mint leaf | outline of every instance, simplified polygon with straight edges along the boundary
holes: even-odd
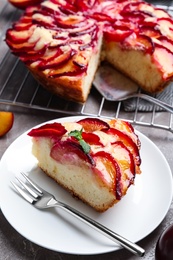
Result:
[[[90,152],[90,148],[91,149],[89,144],[84,141],[82,137],[82,133],[83,129],[79,130],[81,131],[77,130],[74,130],[72,131],[67,135],[75,137],[79,142],[79,143],[81,146],[84,152],[85,154],[86,152],[86,154]]]
[[[79,132],[79,130],[74,130],[69,133],[69,136],[73,136],[74,137],[78,140],[81,140],[82,138],[82,128]]]
[[[90,152],[90,145],[87,144],[89,143],[86,143],[83,139],[79,141],[80,145],[82,146],[83,150],[86,154]]]

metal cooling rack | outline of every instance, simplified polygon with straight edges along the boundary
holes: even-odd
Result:
[[[15,9],[9,4],[2,0],[1,0],[0,5],[0,108],[5,107],[7,110],[11,106],[22,108],[26,108],[52,112],[70,115],[76,115],[95,116],[111,118],[115,117],[126,120],[136,125],[143,126],[152,127],[167,130],[173,133],[173,115],[168,112],[156,112],[156,107],[154,104],[151,112],[140,112],[138,109],[138,103],[140,103],[140,99],[136,99],[136,109],[132,112],[125,112],[123,108],[123,102],[118,102],[106,101],[93,87],[87,101],[85,104],[80,104],[73,102],[65,101],[50,93],[37,83],[25,67],[24,64],[11,54],[4,40],[4,38],[6,31],[10,26],[13,21],[17,20],[20,15],[20,11]],[[173,16],[173,6],[159,5],[158,6],[168,11]],[[171,96],[173,96],[173,88],[171,88]],[[171,5],[171,0],[169,4]]]

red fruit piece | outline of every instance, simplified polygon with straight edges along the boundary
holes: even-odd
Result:
[[[90,35],[95,32],[97,35],[96,31],[97,32],[98,27],[94,21],[92,21],[85,19],[86,20],[76,26],[76,28],[73,28],[71,25],[71,29],[67,30],[69,31],[69,35],[73,37],[74,37],[86,34],[90,34]]]
[[[96,0],[76,0],[75,3],[75,7],[76,5],[79,11],[88,11],[86,10],[91,9],[94,4],[95,4]]]
[[[39,64],[38,67],[40,70],[44,70],[53,68],[57,68],[68,62],[75,53],[77,52],[73,51],[70,47],[69,50],[65,52],[62,52],[59,48],[56,53],[52,52],[52,53],[50,52],[50,56],[46,57],[48,58],[45,57],[44,61]],[[52,57],[51,55],[52,54]]]
[[[92,155],[92,156],[96,164],[95,169],[96,173],[105,181],[108,183],[113,190],[115,190],[116,198],[116,199],[120,200],[122,196],[121,182],[121,171],[119,166],[117,162],[112,156],[112,155],[104,151],[100,151]]]
[[[61,6],[59,9],[62,10],[62,9],[68,11],[66,12],[76,13],[77,11],[75,4],[74,6],[74,1],[61,1]],[[51,2],[55,4],[59,4],[60,2],[59,0],[51,0]]]
[[[140,11],[133,11],[131,12],[122,12],[121,15],[123,16],[124,20],[128,21],[130,24],[130,22],[135,23],[141,24],[144,20],[146,16],[149,16],[145,14],[147,13]]]
[[[87,132],[93,132],[97,130],[108,130],[110,128],[109,124],[102,120],[97,118],[87,118],[77,121],[77,124],[78,122],[81,126],[82,124],[83,129]]]
[[[129,187],[134,181],[134,180],[136,173],[136,169],[134,160],[133,155],[128,148],[124,145],[122,141],[117,141],[113,143],[112,144],[114,148],[114,155],[119,164],[120,167],[126,176],[127,180],[129,180],[129,183],[126,182],[125,185]]]
[[[9,0],[10,3],[14,6],[20,9],[25,9],[26,7],[39,4],[39,3],[43,1],[41,0]]]
[[[82,137],[84,140],[86,142],[91,145],[99,145],[103,146],[103,145],[100,141],[100,140],[99,136],[93,133],[82,132]]]
[[[112,127],[121,131],[125,133],[126,135],[130,136],[132,140],[136,143],[139,148],[140,148],[141,144],[139,139],[137,135],[135,134],[133,126],[129,123],[129,122],[117,119],[112,119],[110,122],[110,127]]]
[[[128,122],[123,120],[117,119],[112,119],[110,122],[110,126],[115,128],[119,128],[118,129],[123,131],[127,131],[131,133],[134,133],[134,129],[132,125]]]
[[[28,52],[29,50],[33,50],[36,44],[36,42],[33,42],[31,43],[27,41],[24,41],[31,37],[32,33],[32,30],[30,30],[26,31],[21,33],[20,31],[16,31],[12,29],[8,29],[6,35],[6,42],[10,47],[13,51],[14,52],[23,52],[21,51]],[[26,34],[24,33],[26,32]],[[28,37],[27,35],[28,33]]]
[[[127,146],[127,147],[133,155],[135,163],[139,166],[141,162],[140,156],[139,153],[138,147],[134,141],[133,141],[131,137],[119,130],[112,128],[108,129],[110,130],[104,131],[108,134],[112,135],[115,139],[116,140],[111,143],[113,143],[117,141],[122,141],[125,146]]]
[[[134,37],[130,37],[126,38],[124,42],[123,43],[127,48],[133,46],[133,47],[145,52],[151,54],[154,52],[154,48],[155,46],[151,38],[146,35],[142,34],[137,34],[135,35],[134,33]]]
[[[30,37],[32,33],[28,33],[28,28],[27,31],[20,32],[22,31],[16,30],[8,29],[6,35],[6,36],[9,41],[12,41],[16,43],[14,44],[18,44],[26,42]]]
[[[122,41],[133,33],[133,32],[134,31],[129,28],[125,26],[106,26],[105,29],[104,35],[106,40],[109,41],[113,41],[120,42]]]
[[[84,152],[81,146],[77,143],[70,140],[65,140],[67,141],[59,141],[54,144],[51,150],[50,154],[52,158],[59,162],[64,163],[69,163],[71,162],[73,164],[79,165],[81,160],[86,162],[92,165],[92,166],[96,164],[90,155],[85,153]]]
[[[87,24],[87,21],[85,17],[84,16],[70,15],[71,16],[61,17],[55,17],[56,24],[62,28],[72,28],[70,29],[75,28],[82,27],[83,24]]]
[[[24,49],[20,51],[17,51],[18,55],[20,55],[20,59],[27,64],[29,64],[35,61],[41,59],[39,58],[43,57],[46,51],[46,46],[43,47],[43,48],[38,51],[30,50],[27,51],[29,52],[24,51]]]
[[[165,36],[161,36],[158,38],[156,39],[159,40],[161,45],[162,45],[172,52],[173,54],[173,41],[169,39]]]
[[[154,9],[151,4],[141,1],[137,2],[133,2],[129,3],[126,5],[125,6],[123,10],[125,12],[130,12],[138,10],[139,11],[153,12],[153,8]]]
[[[156,17],[161,18],[170,18],[171,17],[166,10],[164,10],[160,8],[155,8],[153,11],[153,13]]]
[[[139,28],[140,35],[141,34],[143,34],[149,37],[153,37],[156,38],[162,35],[160,30],[156,23],[154,22],[146,22],[142,24]]]
[[[42,136],[47,137],[45,136],[52,137],[59,137],[59,138],[63,136],[67,131],[63,125],[59,123],[55,123],[57,122],[51,124],[47,124],[35,129],[32,129],[28,134],[29,136],[36,137],[40,137]]]
[[[73,77],[81,75],[84,73],[86,73],[87,67],[88,66],[84,66],[80,68],[78,67],[79,68],[74,68],[74,70],[66,72],[67,71],[61,71],[63,72],[56,70],[58,71],[54,71],[50,72],[48,76],[51,78],[56,78],[64,76],[68,76]]]
[[[113,20],[110,16],[104,13],[96,12],[95,12],[89,16],[91,17],[95,20],[100,21],[105,21],[103,22],[107,21],[112,22]]]
[[[164,46],[164,45],[162,42],[161,44],[155,43],[155,50],[153,58],[155,59],[155,62],[159,62],[157,63],[162,64],[163,77],[164,79],[168,79],[173,76],[172,69],[171,69],[173,65],[173,52],[171,50]]]
[[[173,22],[171,18],[160,18],[157,20],[159,25],[160,25],[160,29],[162,33],[163,30],[163,35],[165,34],[165,30],[166,28],[166,33],[169,38],[172,39],[173,37]]]

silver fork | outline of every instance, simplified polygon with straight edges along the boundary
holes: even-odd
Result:
[[[56,207],[56,206],[68,212],[90,226],[104,235],[113,241],[135,254],[142,257],[145,253],[145,250],[136,244],[130,241],[116,233],[107,228],[101,224],[95,221],[89,217],[80,212],[66,204],[56,200],[54,196],[38,186],[27,176],[23,173],[21,173],[24,178],[25,178],[26,182],[24,182],[20,179],[17,176],[16,178],[20,184],[21,188],[20,186],[11,181],[12,184],[22,197],[31,204],[38,209],[44,209],[52,207]]]

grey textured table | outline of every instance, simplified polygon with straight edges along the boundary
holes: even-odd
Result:
[[[110,260],[116,259],[117,260],[132,260],[139,259],[139,257],[133,255],[129,252],[125,250],[121,250],[101,255],[89,255],[91,256],[72,255],[56,252],[46,249],[34,244],[23,237],[8,223],[1,211],[0,212],[0,260],[25,260],[34,259],[38,260],[47,259],[51,260],[55,259],[64,260],[81,259],[79,260],[90,259],[101,260],[106,258]],[[12,110],[14,113],[14,124],[12,130],[6,135],[0,139],[0,158],[11,143],[21,134],[30,128],[38,124],[52,119],[62,117],[60,113],[42,111],[24,108],[25,109],[14,106],[6,105],[0,103],[0,110]],[[136,128],[150,138],[159,148],[165,156],[172,170],[173,170],[173,148],[172,144],[173,140],[173,134],[165,130],[144,127],[137,125]],[[143,259],[154,260],[154,253],[156,242],[159,236],[167,226],[173,223],[173,204],[172,204],[165,218],[159,226],[149,235],[137,243],[147,251]],[[139,120],[140,122],[149,115],[141,114]],[[160,121],[164,121],[164,113],[162,113]],[[165,1],[154,1],[152,2],[161,4]],[[6,2],[1,0],[1,4]],[[148,211],[146,214],[150,214]],[[2,51],[1,56],[2,58]]]

